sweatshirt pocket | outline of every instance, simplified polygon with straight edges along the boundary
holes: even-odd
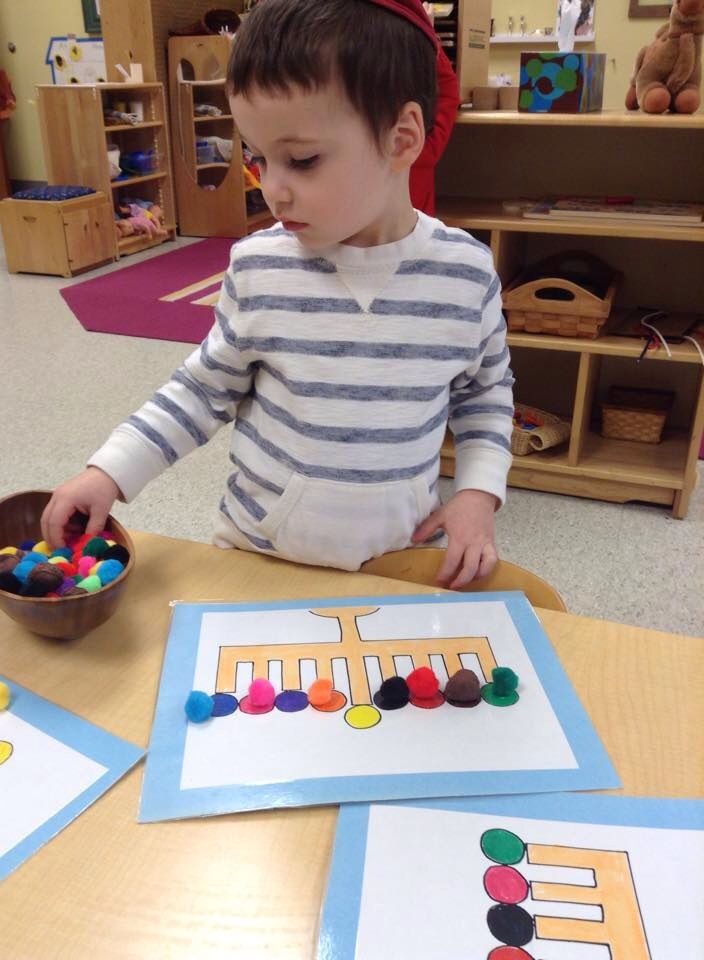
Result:
[[[382,553],[407,547],[414,529],[428,514],[435,503],[424,476],[384,483],[359,484],[305,477],[293,473],[282,495],[258,526],[261,533],[271,540],[280,555],[299,562],[356,571],[365,560]]]

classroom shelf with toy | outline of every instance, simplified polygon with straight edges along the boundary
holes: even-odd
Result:
[[[445,154],[438,167],[436,182],[438,216],[447,224],[465,229],[490,246],[504,287],[528,266],[546,257],[574,249],[598,255],[624,276],[616,301],[616,308],[643,307],[701,315],[704,298],[704,226],[574,218],[555,220],[525,218],[504,208],[505,201],[535,200],[548,196],[621,196],[691,203],[704,198],[704,114],[661,116],[615,111],[587,114],[529,114],[507,111],[476,113],[461,110]],[[697,347],[687,342],[649,352],[643,363],[637,363],[644,341],[609,335],[609,324],[596,340],[518,332],[507,334],[516,378],[516,399],[562,415],[571,422],[570,444],[515,459],[508,479],[511,485],[620,502],[635,500],[669,506],[674,517],[684,518],[694,486],[700,438],[704,429],[704,370]],[[601,401],[612,383],[676,390],[677,402],[661,443],[652,445],[600,437],[598,421]],[[455,466],[452,442],[448,435],[442,454],[443,474],[452,475]]]
[[[154,211],[160,229],[125,234],[109,223],[116,257],[153,247],[174,238],[176,214],[170,173],[170,150],[166,120],[163,88],[161,84],[151,82],[60,85],[41,85],[37,87],[41,133],[49,183],[75,183],[92,187],[112,198],[116,207],[132,202]],[[153,156],[159,168],[112,179],[108,159],[108,151],[112,147],[120,157],[134,153]],[[119,105],[119,113],[130,113],[135,122],[110,124],[105,121]]]

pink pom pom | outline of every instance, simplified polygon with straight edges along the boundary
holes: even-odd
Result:
[[[78,572],[81,578],[88,576],[90,568],[95,565],[97,561],[95,557],[87,556],[82,556],[78,561]]]
[[[268,679],[259,678],[252,681],[249,687],[248,693],[250,700],[252,706],[256,708],[270,708],[275,699],[275,689]]]

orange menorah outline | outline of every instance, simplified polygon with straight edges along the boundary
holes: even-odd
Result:
[[[602,909],[602,920],[598,921],[563,917],[534,916],[536,937],[542,939],[607,945],[612,960],[650,960],[651,956],[637,897],[628,855],[624,852],[527,843],[526,848],[527,862],[531,864],[584,868],[592,870],[595,882],[590,886],[567,883],[534,881],[530,884],[532,900],[597,905]]]
[[[411,656],[415,667],[430,664],[430,656],[436,654],[444,656],[448,674],[454,672],[446,659],[456,657],[458,670],[463,666],[460,658],[462,654],[476,654],[486,681],[497,664],[487,637],[442,637],[365,641],[360,637],[357,618],[375,613],[380,608],[351,606],[310,609],[312,615],[338,619],[340,635],[338,640],[319,643],[302,643],[274,644],[263,646],[220,646],[215,687],[216,692],[234,691],[237,663],[252,663],[254,677],[268,677],[269,660],[282,661],[282,683],[284,689],[300,689],[300,660],[310,659],[315,660],[318,678],[332,679],[332,660],[346,658],[352,704],[370,703],[371,693],[364,665],[364,657],[377,656],[382,676],[386,678],[395,675],[394,656]]]

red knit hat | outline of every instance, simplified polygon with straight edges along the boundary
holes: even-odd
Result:
[[[384,8],[408,21],[423,32],[437,50],[438,40],[433,28],[420,0],[367,0],[376,5]]]

